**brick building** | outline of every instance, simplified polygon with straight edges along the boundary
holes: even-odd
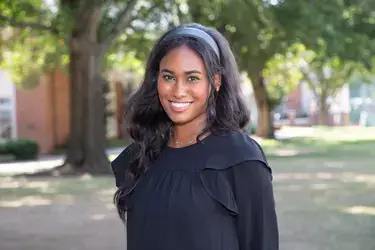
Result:
[[[274,112],[279,119],[275,121],[277,124],[307,126],[316,125],[320,124],[320,112],[318,102],[313,93],[308,87],[307,83],[301,82],[298,87],[291,92],[285,99],[274,111]],[[328,121],[328,125],[349,125],[350,103],[350,92],[348,86],[344,86],[336,95],[328,98],[330,105]]]
[[[15,123],[13,127],[15,131],[14,137],[32,139],[38,142],[40,149],[40,154],[45,154],[49,153],[57,146],[66,144],[70,130],[70,87],[68,75],[63,71],[59,69],[55,69],[41,79],[35,88],[26,90],[15,88],[14,101],[15,105],[14,109],[15,119]],[[107,98],[110,102],[107,108],[113,114],[107,120],[107,138],[120,138],[123,133],[122,125],[123,123],[123,116],[124,96],[128,92],[124,87],[125,78],[121,78],[117,76],[110,80],[110,93],[108,93]]]
[[[17,138],[27,138],[36,140],[39,144],[41,154],[49,153],[57,146],[65,143],[69,135],[69,116],[70,104],[69,97],[70,93],[69,80],[67,76],[61,70],[57,69],[51,72],[47,75],[41,78],[40,83],[34,88],[30,90],[16,89],[16,105],[17,127]]]

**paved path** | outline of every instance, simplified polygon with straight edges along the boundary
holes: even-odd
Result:
[[[42,156],[40,159],[31,161],[16,162],[4,163],[0,163],[0,175],[13,175],[25,173],[32,173],[38,171],[50,169],[57,166],[64,164],[65,155],[56,155],[54,156]],[[107,149],[107,155],[115,155],[121,152],[122,148]]]
[[[31,173],[42,170],[50,169],[56,166],[63,164],[64,160],[64,155],[58,155],[56,156],[45,156],[35,161],[19,162],[4,163],[0,163],[0,175],[9,175],[25,173]],[[276,138],[281,139],[285,139],[298,136],[310,135],[314,131],[310,128],[287,128],[276,131]],[[113,148],[107,150],[107,155],[116,155],[121,152],[122,148]]]

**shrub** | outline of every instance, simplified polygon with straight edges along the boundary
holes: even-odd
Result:
[[[38,157],[39,147],[38,143],[36,141],[29,139],[16,139],[14,140],[9,140],[2,143],[0,143],[0,154],[5,154],[3,155],[9,154],[14,156],[16,160],[30,160],[35,159]]]

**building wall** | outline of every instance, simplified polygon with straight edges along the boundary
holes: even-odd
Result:
[[[54,82],[50,82],[51,86],[54,86],[54,88],[51,88],[51,94],[50,94],[52,98],[51,103],[55,109],[52,109],[53,113],[53,117],[54,135],[54,141],[55,145],[60,145],[65,144],[67,140],[69,135],[70,125],[70,90],[69,79],[67,75],[62,71],[57,69],[55,70],[52,78]]]
[[[0,140],[8,139],[12,138],[16,138],[16,131],[17,123],[16,125],[15,95],[15,87],[11,80],[10,75],[6,72],[0,69]]]
[[[60,145],[65,143],[69,134],[69,113],[70,107],[69,94],[70,96],[69,79],[61,70],[54,70],[54,71],[42,78],[39,84],[34,89],[28,90],[17,89],[16,93],[17,111],[17,125],[18,123],[17,133],[19,138],[27,138],[35,140],[39,143],[41,155],[51,152],[55,146]]]
[[[30,90],[17,89],[16,93],[17,111],[17,123],[18,125],[17,130],[18,138],[23,138],[32,139],[38,142],[40,149],[40,153],[43,154],[49,152],[53,147],[53,140],[52,133],[53,131],[51,119],[51,106],[48,86],[48,78],[44,77],[38,85],[34,89]]]
[[[312,92],[305,83],[302,82],[298,87],[287,96],[286,106],[288,110],[286,111],[295,111],[298,113],[304,113],[308,115],[309,122],[308,120],[309,125],[318,125],[320,122],[320,112],[317,101]],[[328,120],[328,125],[349,125],[348,115],[350,111],[349,98],[349,91],[348,86],[345,85],[342,89],[337,95],[328,99],[331,104]]]
[[[286,106],[289,111],[297,112],[300,110],[301,106],[301,98],[302,94],[301,91],[301,87],[300,85],[295,89],[287,96],[286,101]]]

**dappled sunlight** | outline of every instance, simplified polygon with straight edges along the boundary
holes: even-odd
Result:
[[[328,161],[323,163],[325,167],[332,168],[344,168],[345,166],[345,162],[333,161]]]
[[[114,188],[109,188],[111,189],[98,190],[100,191],[96,192],[97,195],[102,196],[113,196],[116,191],[116,189]]]
[[[273,151],[273,155],[278,156],[295,156],[301,153],[301,150],[293,149],[276,149]]]
[[[58,203],[71,204],[75,202],[75,199],[81,199],[81,197],[92,198],[103,201],[105,205],[110,199],[111,201],[116,190],[113,187],[112,179],[108,178],[94,177],[90,175],[84,175],[84,176],[69,178],[37,178],[33,179],[9,177],[0,178],[0,197],[3,202],[2,206],[22,206],[25,204],[35,204],[28,200],[21,200],[24,198],[37,196],[46,198]],[[44,204],[42,200],[40,204]]]
[[[72,195],[56,195],[58,196],[54,196],[53,199],[54,201],[58,201],[65,204],[73,204],[75,200],[75,197]]]
[[[311,184],[310,187],[311,189],[316,190],[324,190],[331,189],[335,188],[325,183],[314,183],[316,184]]]
[[[328,141],[347,141],[366,140],[375,139],[375,128],[373,127],[352,126],[338,127],[327,127],[323,126],[305,127],[290,127],[286,126],[281,130],[285,133],[293,134],[296,137],[302,137],[313,138]]]
[[[361,206],[355,206],[351,207],[347,207],[343,209],[343,211],[350,214],[363,215],[374,215],[375,217],[375,207]]]
[[[319,172],[316,174],[316,178],[319,179],[326,180],[333,179],[333,174],[329,172]]]
[[[304,185],[290,184],[286,184],[278,185],[277,188],[278,191],[300,191],[304,189],[309,188],[313,190],[330,190],[337,189],[339,188],[335,186],[327,183],[314,183],[309,185],[303,184]]]
[[[310,180],[314,178],[313,175],[314,174],[304,173],[281,173],[277,174],[274,174],[274,179],[278,181],[289,180]]]
[[[17,194],[22,196],[27,195],[31,193],[54,194],[56,192],[56,188],[55,188],[51,186],[51,182],[46,180],[40,181],[42,180],[33,180],[33,181],[22,178],[17,179],[15,178],[11,178],[7,177],[9,178],[4,178],[0,179],[0,192],[4,194],[4,195],[11,194]]]
[[[101,221],[99,220],[104,220],[107,216],[103,214],[94,214],[96,215],[92,215],[91,218],[92,220]]]
[[[107,210],[112,211],[116,209],[115,204],[111,203],[110,203],[106,204],[106,206]]]
[[[79,180],[85,181],[89,181],[93,180],[93,176],[91,174],[87,173],[84,174],[78,177]]]
[[[10,178],[2,178],[4,179],[0,179],[0,189],[8,189],[17,188],[21,187],[21,182],[19,181],[14,181]]]
[[[334,180],[343,182],[348,183],[366,183],[370,185],[375,185],[375,174],[364,174],[352,172],[341,172],[337,173],[325,172],[320,172],[316,173],[280,173],[274,174],[274,179],[277,181],[301,180]]]
[[[50,205],[52,204],[52,200],[39,196],[27,196],[16,200],[0,201],[0,207],[11,207],[13,208],[26,206],[30,207],[39,206],[43,206]]]
[[[345,172],[340,175],[340,180],[346,182],[355,182],[371,184],[375,184],[375,174],[360,174],[352,172]]]
[[[278,186],[278,190],[289,191],[299,191],[303,189],[303,186],[302,185],[298,185],[293,184],[289,185],[286,185]]]
[[[29,180],[25,178],[18,178],[10,177],[0,178],[0,188],[16,188],[20,187],[29,188],[48,188],[50,184],[49,183],[47,180],[42,180],[44,181],[38,180]]]

